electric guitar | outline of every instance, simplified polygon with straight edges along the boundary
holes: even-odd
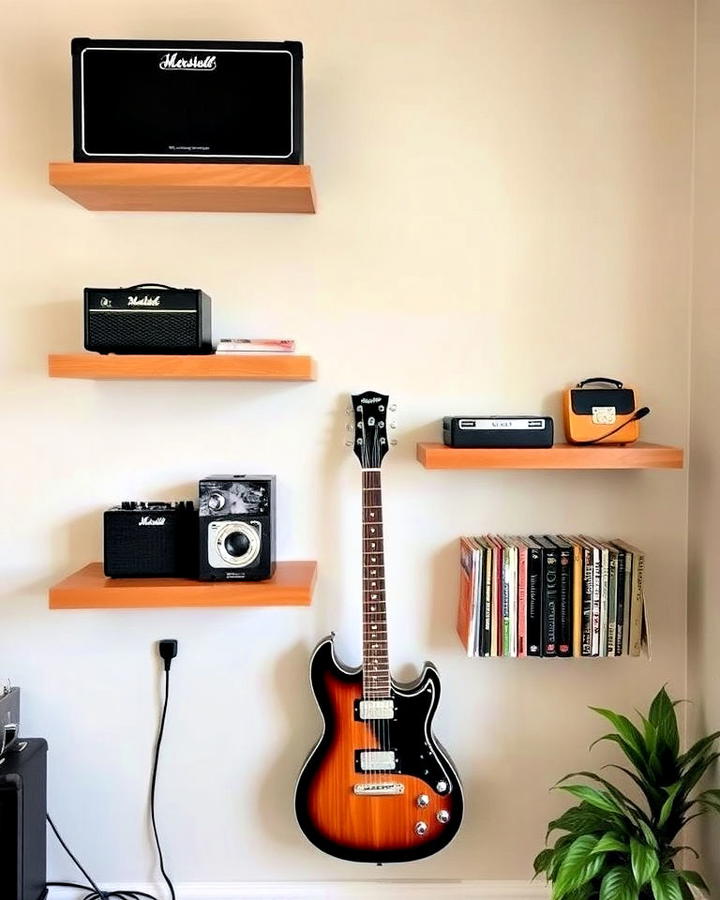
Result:
[[[362,466],[363,664],[354,670],[343,666],[334,655],[334,634],[321,641],[311,657],[310,684],[324,722],[324,732],[303,766],[296,788],[295,809],[299,826],[312,843],[330,855],[351,861],[376,863],[403,862],[424,858],[444,848],[457,833],[463,814],[462,788],[453,764],[432,733],[432,725],[440,694],[440,678],[434,666],[427,662],[416,682],[399,685],[390,674],[388,654],[382,506],[380,467],[389,447],[387,428],[388,396],[370,391],[352,397],[354,421],[353,449]]]

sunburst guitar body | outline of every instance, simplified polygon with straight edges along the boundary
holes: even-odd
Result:
[[[390,675],[387,646],[380,465],[388,446],[384,431],[389,397],[372,392],[352,397],[356,420],[354,446],[363,466],[363,665],[355,670],[345,667],[335,657],[333,635],[320,642],[309,665],[311,686],[324,723],[321,737],[305,762],[297,784],[295,802],[297,820],[306,837],[322,851],[345,860],[375,863],[406,862],[424,858],[444,848],[456,835],[463,816],[462,785],[450,759],[433,735],[433,721],[440,697],[440,678],[434,666],[427,662],[416,682],[400,685]]]

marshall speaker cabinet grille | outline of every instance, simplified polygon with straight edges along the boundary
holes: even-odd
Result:
[[[85,330],[85,349],[102,353],[151,354],[200,354],[212,352],[210,299],[204,292],[194,289],[177,289],[159,285],[139,285],[130,288],[116,289],[86,288],[84,294]]]
[[[134,41],[73,39],[74,161],[143,162],[302,163],[303,148],[302,43],[293,42]]]

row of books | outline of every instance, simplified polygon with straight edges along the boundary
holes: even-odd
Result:
[[[461,572],[457,630],[469,656],[548,657],[576,657],[639,656],[649,643],[643,588],[644,552],[621,540],[601,540],[583,536],[534,535],[529,537],[485,536],[463,537],[460,542]]]

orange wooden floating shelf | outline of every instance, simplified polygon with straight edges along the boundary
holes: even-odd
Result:
[[[302,165],[255,165],[199,163],[91,163],[53,162],[49,164],[49,183],[86,209],[98,211],[166,211],[292,213],[316,213],[316,202],[311,167]]]
[[[48,374],[56,378],[108,379],[233,379],[279,381],[313,381],[316,377],[316,366],[313,357],[293,354],[244,354],[240,355],[222,354],[194,355],[132,355],[87,353],[53,354],[48,356]]]
[[[460,449],[448,447],[440,443],[417,443],[417,459],[425,468],[432,469],[621,469],[670,468],[683,468],[683,449],[675,447],[641,442],[625,446],[611,445],[582,446],[559,443],[551,448],[494,449]]]
[[[274,578],[264,582],[205,582],[174,578],[124,579],[106,579],[101,562],[91,563],[49,589],[49,605],[51,609],[87,609],[199,607],[288,606],[310,606],[317,575],[317,563],[313,561],[278,562]]]

